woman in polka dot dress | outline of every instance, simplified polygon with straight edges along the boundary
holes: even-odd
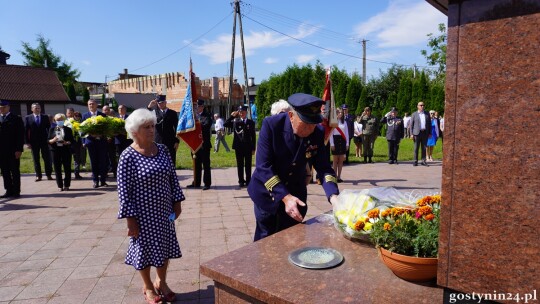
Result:
[[[120,157],[117,174],[119,202],[118,218],[127,218],[128,236],[131,237],[125,263],[133,266],[139,271],[144,283],[143,292],[145,299],[148,303],[158,303],[164,300],[170,302],[174,300],[175,294],[168,286],[166,282],[166,273],[169,259],[182,257],[176,234],[174,220],[181,214],[181,203],[185,198],[179,184],[176,173],[167,148],[163,145],[154,143],[154,137],[156,118],[154,113],[146,109],[138,109],[127,118],[125,124],[126,131],[134,141],[132,145],[123,151]],[[150,274],[150,266],[156,267],[157,278],[153,283]]]

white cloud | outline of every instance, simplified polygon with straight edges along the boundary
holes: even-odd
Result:
[[[440,12],[424,1],[413,4],[407,1],[399,1],[393,0],[385,11],[356,26],[355,32],[358,36],[371,40],[380,47],[387,47],[408,46],[427,42],[427,34],[437,32],[439,23],[447,23],[447,18]]]
[[[264,63],[269,64],[273,64],[279,61],[279,59],[273,57],[269,57],[265,59],[264,62]]]
[[[91,64],[91,62],[87,60],[82,60],[81,63],[87,66],[90,66]]]
[[[314,55],[300,55],[296,57],[296,61],[300,64],[304,64],[309,62],[316,58],[316,56]]]
[[[257,49],[272,48],[278,47],[286,44],[295,43],[296,41],[288,37],[273,32],[267,31],[257,32],[251,31],[249,34],[244,36],[244,40],[246,56],[254,54]],[[210,58],[210,64],[220,64],[230,61],[232,40],[231,35],[223,34],[213,41],[207,41],[195,48],[197,52]],[[287,35],[299,39],[301,39],[311,35],[317,31],[314,27],[305,27],[301,25],[298,28],[296,33]],[[242,56],[239,36],[236,37],[235,59]]]

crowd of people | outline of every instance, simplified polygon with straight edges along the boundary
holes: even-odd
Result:
[[[178,113],[168,108],[166,96],[161,94],[144,108],[127,115],[125,106],[119,105],[117,114],[107,105],[99,111],[95,100],[91,99],[87,103],[88,111],[82,114],[71,109],[54,115],[52,122],[41,111],[39,103],[31,106],[32,113],[23,120],[18,116],[10,114],[8,101],[0,100],[0,141],[10,143],[0,147],[0,164],[6,192],[2,197],[20,197],[20,157],[25,143],[31,151],[37,182],[43,179],[40,155],[45,165],[44,174],[51,181],[53,171],[59,191],[69,191],[71,183],[71,169],[73,160],[74,178],[79,179],[87,150],[90,159],[93,188],[106,187],[109,172],[117,179],[119,203],[118,219],[126,219],[127,234],[130,238],[125,263],[133,266],[140,273],[143,283],[142,292],[147,303],[172,302],[177,295],[168,287],[166,276],[169,260],[182,256],[176,235],[174,222],[182,212],[181,202],[185,199],[176,174],[176,154],[179,142],[177,135]],[[374,116],[369,106],[357,117],[348,113],[346,104],[337,109],[337,127],[332,130],[326,143],[323,121],[324,103],[320,98],[307,94],[297,93],[272,105],[271,116],[264,118],[257,141],[254,121],[247,117],[247,106],[241,106],[224,121],[218,114],[209,114],[202,100],[198,100],[196,114],[202,128],[202,146],[192,156],[194,163],[193,181],[185,187],[207,190],[212,186],[210,160],[212,123],[215,131],[214,152],[218,153],[220,144],[230,151],[225,139],[227,128],[232,130],[237,169],[239,189],[247,187],[247,191],[254,204],[256,222],[254,242],[302,222],[307,212],[308,185],[314,176],[323,189],[329,202],[336,203],[343,166],[347,164],[351,143],[356,144],[355,156],[363,159],[364,163],[372,163],[374,145],[382,126],[386,126],[389,164],[397,164],[400,141],[408,136],[414,140],[414,166],[418,165],[420,149],[422,166],[433,159],[433,148],[444,130],[444,121],[435,111],[425,112],[423,102],[419,102],[415,112],[402,118],[394,107],[380,119]],[[119,135],[112,138],[91,134],[81,139],[72,132],[69,118],[80,123],[94,116],[113,116],[125,120],[125,129],[129,136]],[[150,267],[156,267],[156,276],[153,281],[150,275]],[[256,159],[256,170],[252,170],[253,155]]]

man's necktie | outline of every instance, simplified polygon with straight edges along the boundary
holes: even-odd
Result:
[[[36,116],[36,125],[38,125],[39,127],[40,121],[40,117],[38,116]]]

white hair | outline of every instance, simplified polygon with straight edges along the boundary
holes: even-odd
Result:
[[[154,112],[147,109],[142,108],[136,110],[131,114],[128,117],[125,121],[125,128],[127,133],[129,134],[130,138],[133,138],[133,133],[139,130],[141,126],[149,122],[153,122],[154,124],[158,121]]]
[[[271,115],[275,115],[280,113],[283,112],[287,112],[291,110],[292,108],[288,102],[285,100],[281,99],[276,102],[274,102],[271,106]]]

